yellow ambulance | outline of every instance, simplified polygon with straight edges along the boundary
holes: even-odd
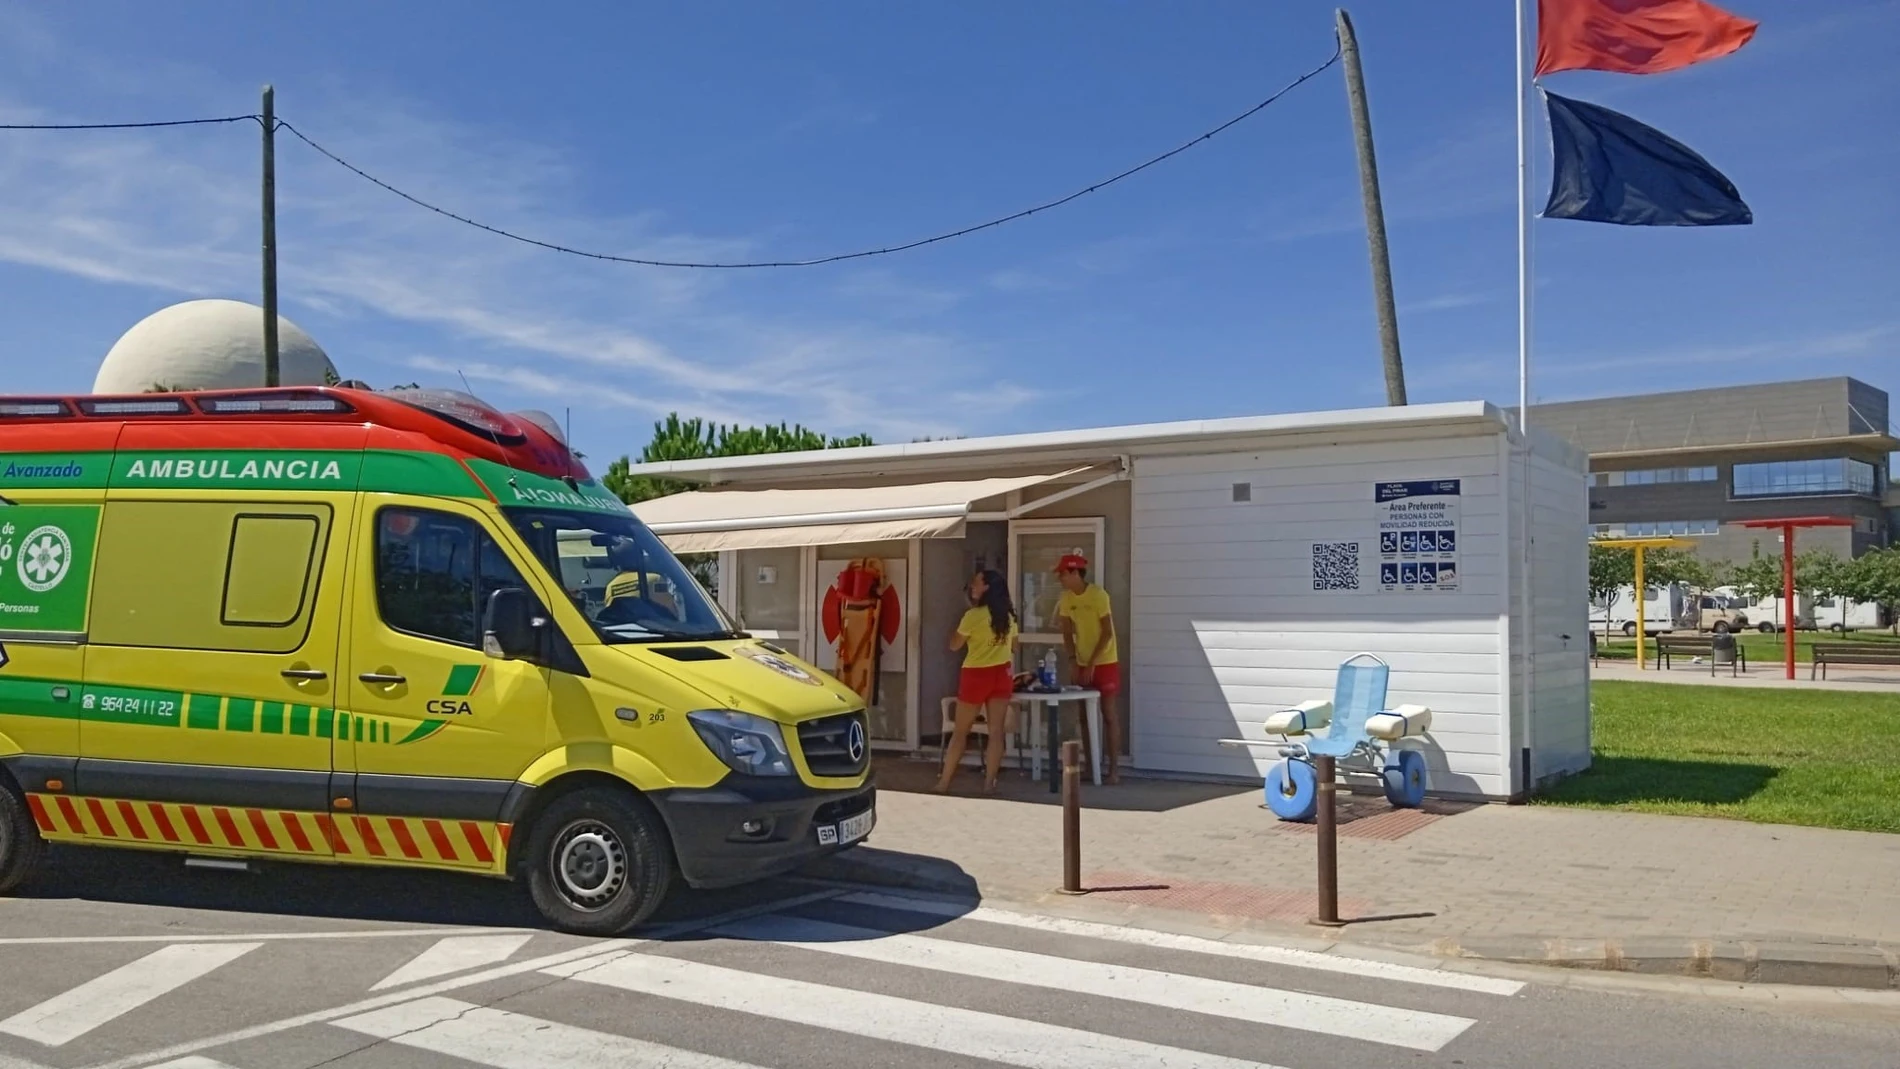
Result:
[[[174,851],[212,863],[276,860],[419,867],[518,879],[551,925],[581,934],[618,934],[646,918],[674,885],[724,887],[780,873],[864,840],[876,821],[865,708],[857,695],[785,651],[740,633],[690,573],[616,497],[591,478],[550,419],[505,414],[461,392],[283,388],[116,397],[0,397],[0,893],[24,879],[49,841]]]

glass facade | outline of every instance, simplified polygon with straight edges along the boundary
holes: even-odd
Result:
[[[1631,538],[1712,535],[1719,532],[1719,520],[1692,520],[1688,521],[1660,521],[1593,525],[1592,532],[1596,537]]]
[[[1827,494],[1850,494],[1873,496],[1878,492],[1877,470],[1872,463],[1848,458],[1821,459],[1767,462],[1734,465],[1732,491],[1734,497],[1776,497]]]
[[[1714,466],[1685,467],[1598,472],[1593,475],[1594,486],[1603,487],[1638,486],[1664,484],[1715,482],[1720,478],[1718,468]]]

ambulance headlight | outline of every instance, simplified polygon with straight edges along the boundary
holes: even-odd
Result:
[[[702,710],[688,713],[688,719],[709,749],[733,770],[743,774],[763,776],[788,776],[795,773],[779,724],[752,714],[728,710]]]

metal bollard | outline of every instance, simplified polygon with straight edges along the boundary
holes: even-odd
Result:
[[[1061,893],[1071,895],[1083,894],[1081,875],[1080,834],[1081,743],[1075,739],[1062,743],[1063,881]]]
[[[1335,757],[1315,755],[1312,759],[1317,780],[1318,804],[1316,816],[1318,887],[1318,908],[1314,924],[1336,928],[1344,925],[1338,914],[1337,891],[1337,832],[1335,807],[1337,790]]]

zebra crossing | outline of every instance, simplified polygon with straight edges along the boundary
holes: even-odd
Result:
[[[456,1063],[500,1069],[641,1065],[688,1069],[794,1069],[822,1053],[831,1066],[1000,1064],[1035,1069],[1297,1069],[1364,1053],[1446,1055],[1489,1015],[1509,1013],[1522,984],[1491,977],[871,892],[833,892],[694,925],[693,937],[593,941],[529,931],[378,934],[361,942],[287,934],[112,948],[123,961],[67,987],[24,1000],[0,984],[0,1066],[36,1067],[48,1056],[83,1069],[271,1069],[288,1045],[346,1069]],[[188,1035],[163,1023],[206,1003],[232,1010]],[[0,975],[23,948],[0,940]]]

